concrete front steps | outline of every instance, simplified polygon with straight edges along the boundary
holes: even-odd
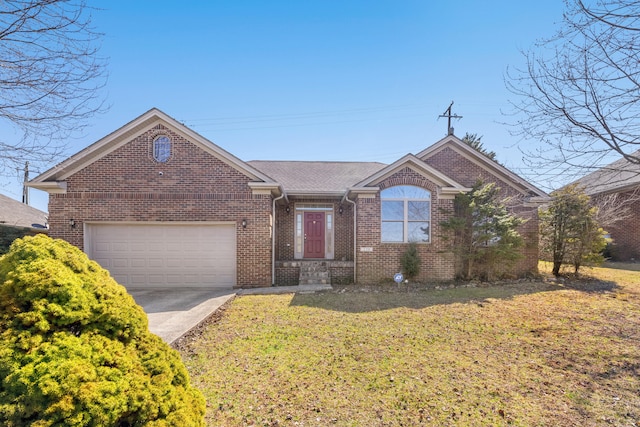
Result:
[[[300,268],[299,285],[326,284],[330,284],[331,282],[330,272],[326,261],[304,261],[300,263]]]
[[[353,283],[354,267],[354,261],[322,259],[315,259],[307,260],[294,260],[276,261],[275,265],[276,281],[276,286],[297,286],[309,284],[316,285],[346,284]]]

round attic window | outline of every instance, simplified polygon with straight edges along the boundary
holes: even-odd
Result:
[[[168,161],[170,157],[171,153],[171,142],[169,137],[163,135],[156,138],[153,143],[153,156],[156,161],[163,163]]]

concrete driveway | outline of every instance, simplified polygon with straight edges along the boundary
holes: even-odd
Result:
[[[161,337],[165,341],[170,344],[174,342],[191,329],[196,326],[227,301],[235,296],[235,289],[205,289],[188,288],[184,289],[127,289],[139,305],[143,308],[148,317],[150,331]]]
[[[148,317],[150,331],[154,333],[170,344],[177,340],[204,320],[222,305],[237,294],[244,295],[294,293],[311,293],[331,289],[331,285],[320,284],[312,285],[289,286],[248,289],[211,289],[193,288],[171,289],[158,288],[152,289],[127,289],[138,305],[142,306]]]

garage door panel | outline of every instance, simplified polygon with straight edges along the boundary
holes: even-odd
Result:
[[[118,274],[111,274],[115,281],[121,284],[125,283],[125,279],[126,281],[128,278],[127,276]]]
[[[176,258],[171,257],[172,256],[168,256],[166,260],[166,264],[168,267],[175,268],[186,267],[185,263],[182,259],[178,259],[177,256],[180,254],[176,253]]]
[[[161,274],[150,274],[146,275],[144,280],[147,281],[149,281],[151,283],[161,283],[165,281],[165,276]]]
[[[99,242],[97,243],[96,244],[96,251],[109,251],[110,249],[110,244],[106,243]]]
[[[130,261],[130,266],[136,268],[143,267],[147,267],[149,263],[148,260],[144,259],[138,259],[132,258]]]
[[[129,260],[125,258],[113,258],[110,266],[118,268],[119,267],[129,267]]]
[[[148,266],[150,267],[159,268],[157,267],[162,267],[164,263],[164,259],[162,258],[147,258]]]
[[[193,259],[189,256],[185,258],[184,262],[184,266],[187,268],[194,268],[207,267],[206,263],[199,262],[199,260]]]
[[[124,280],[128,280],[132,286],[145,286],[148,280],[148,279],[147,275],[143,275],[132,274],[125,276],[121,276]],[[118,282],[121,283],[123,282]]]
[[[147,248],[147,244],[143,242],[132,242],[129,247],[129,250],[133,252],[138,252],[145,251]]]
[[[119,283],[129,286],[142,287],[231,287],[235,285],[236,269],[236,249],[235,226],[231,224],[220,225],[206,224],[181,224],[177,225],[159,224],[87,224],[87,253],[101,265],[110,271],[112,275]]]

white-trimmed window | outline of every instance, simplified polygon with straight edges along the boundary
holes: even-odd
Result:
[[[161,135],[154,139],[153,146],[153,157],[157,162],[164,163],[168,161],[171,155],[171,140],[166,135]]]
[[[381,242],[404,243],[409,242],[426,243],[430,242],[431,224],[431,193],[424,188],[408,185],[401,185],[387,188],[381,191],[382,220],[381,227]]]

